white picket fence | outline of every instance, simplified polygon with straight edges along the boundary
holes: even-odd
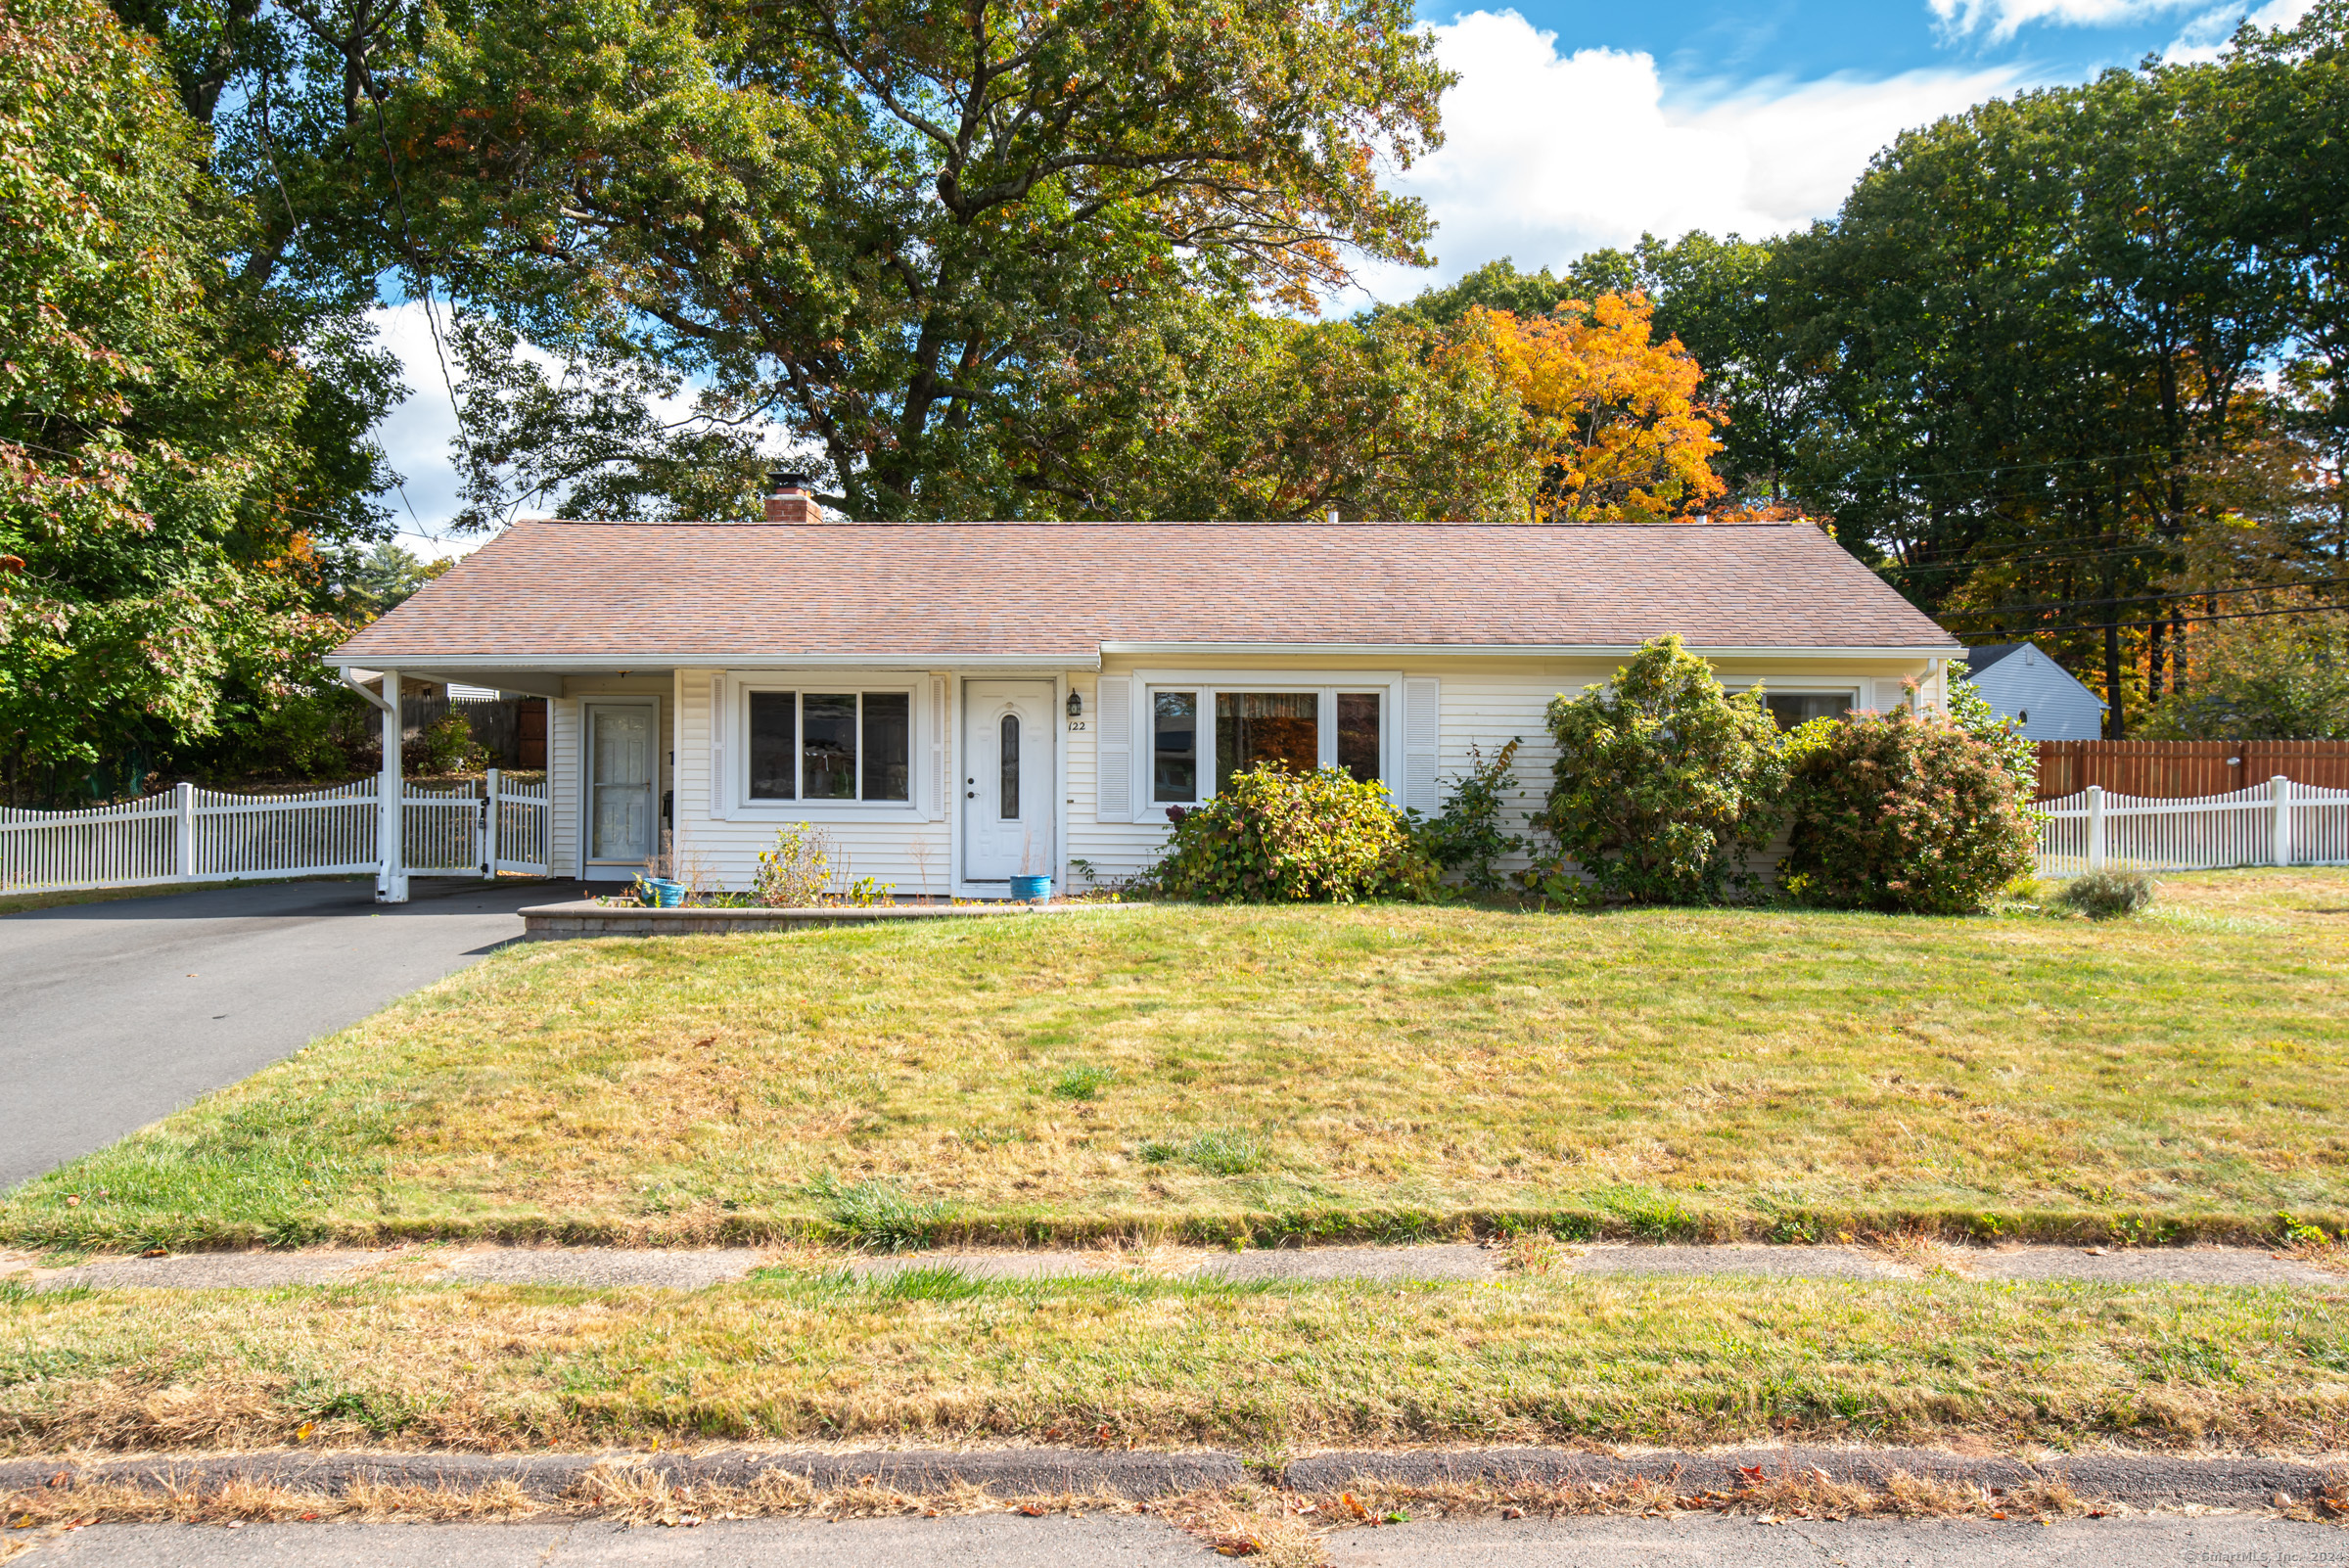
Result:
[[[2184,799],[2152,799],[2111,794],[2095,785],[2077,794],[2037,804],[2044,816],[2039,835],[2038,864],[2041,875],[2065,876],[2109,866],[2147,870],[2192,870],[2260,865],[2349,865],[2349,791],[2299,784],[2279,775],[2266,784],[2221,795]]]
[[[377,871],[379,785],[374,779],[276,797],[237,795],[179,784],[173,790],[121,805],[57,812],[0,807],[0,892],[63,891],[329,874],[359,874]],[[547,784],[507,782],[493,769],[483,784],[443,787],[402,786],[400,814],[407,868],[413,875],[546,874],[549,813]]]

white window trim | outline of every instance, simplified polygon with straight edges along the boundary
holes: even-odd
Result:
[[[1867,682],[1858,678],[1843,680],[1826,679],[1779,680],[1766,676],[1742,677],[1722,682],[1725,693],[1733,696],[1746,694],[1759,687],[1768,695],[1792,696],[1831,695],[1849,698],[1851,713],[1866,710],[1871,706],[1866,700]]]
[[[1380,779],[1399,807],[1403,803],[1403,674],[1399,671],[1263,670],[1259,669],[1133,669],[1129,739],[1133,795],[1129,819],[1136,822],[1163,821],[1167,807],[1201,805],[1214,797],[1214,699],[1219,692],[1316,693],[1321,765],[1334,765],[1336,743],[1336,697],[1340,692],[1380,694]],[[1193,802],[1156,802],[1153,716],[1156,693],[1161,690],[1196,691],[1201,701],[1196,745],[1200,787]]]
[[[724,734],[735,742],[726,748],[723,821],[923,821],[935,784],[924,778],[930,739],[940,718],[933,710],[931,679],[927,671],[829,668],[727,672],[723,683]],[[749,701],[753,692],[794,692],[800,694],[904,694],[909,700],[908,799],[904,801],[754,799],[750,792],[751,758]],[[858,738],[858,764],[860,779],[864,761],[861,732]],[[794,780],[804,786],[804,773]]]

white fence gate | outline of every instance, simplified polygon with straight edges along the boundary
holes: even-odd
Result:
[[[2349,865],[2349,790],[2320,788],[2279,776],[2264,785],[2220,795],[2186,799],[2141,798],[2111,794],[2095,785],[2075,795],[2037,804],[2044,816],[2039,835],[2038,864],[2041,875],[2070,875],[2110,865],[2145,870],[2190,870],[2262,865]]]
[[[121,805],[57,812],[0,807],[0,894],[373,872],[377,870],[379,781],[365,779],[333,788],[276,796],[237,796],[181,783],[171,791]],[[549,795],[545,782],[511,783],[492,770],[481,786],[402,787],[401,813],[407,869],[417,875],[546,874]]]

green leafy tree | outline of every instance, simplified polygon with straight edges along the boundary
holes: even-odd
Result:
[[[1547,722],[1559,748],[1550,795],[1535,821],[1607,897],[1641,902],[1700,902],[1720,899],[1733,883],[1749,882],[1743,863],[1775,833],[1785,773],[1776,725],[1758,691],[1727,696],[1704,660],[1687,652],[1676,634],[1649,643],[1606,685],[1551,701]]]
[[[407,599],[427,583],[445,574],[454,562],[448,558],[427,561],[402,545],[387,541],[379,544],[359,559],[345,595],[346,604],[359,615],[372,620]]]
[[[2151,714],[2143,732],[2148,738],[2178,740],[2349,740],[2349,616],[2335,614],[2214,623],[2195,629],[2188,648],[2194,675],[2188,687],[2166,698]]]
[[[167,752],[219,730],[233,693],[258,701],[286,688],[340,629],[319,610],[301,510],[310,466],[301,434],[307,376],[225,278],[218,258],[239,244],[246,217],[205,174],[203,141],[178,107],[152,46],[86,0],[7,0],[0,4],[0,205],[13,230],[0,254],[0,729],[12,799],[53,800],[130,792]]]
[[[434,21],[417,76],[392,97],[390,137],[406,174],[410,210],[465,297],[563,357],[584,343],[692,374],[734,407],[767,413],[824,456],[844,507],[857,517],[1051,514],[1060,452],[1023,443],[1042,431],[1073,438],[1048,405],[1069,386],[1068,366],[1203,294],[1302,303],[1347,278],[1350,252],[1416,261],[1429,225],[1418,204],[1381,189],[1377,175],[1434,144],[1444,73],[1401,0],[1280,9],[1223,0],[1185,6],[985,0],[949,14],[909,0],[798,0],[730,11],[554,0]]]

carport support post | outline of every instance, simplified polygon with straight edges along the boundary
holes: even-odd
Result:
[[[382,672],[383,694],[383,728],[382,768],[379,779],[379,869],[376,892],[377,902],[403,903],[408,900],[408,882],[404,859],[401,761],[403,730],[398,671],[388,669]]]

